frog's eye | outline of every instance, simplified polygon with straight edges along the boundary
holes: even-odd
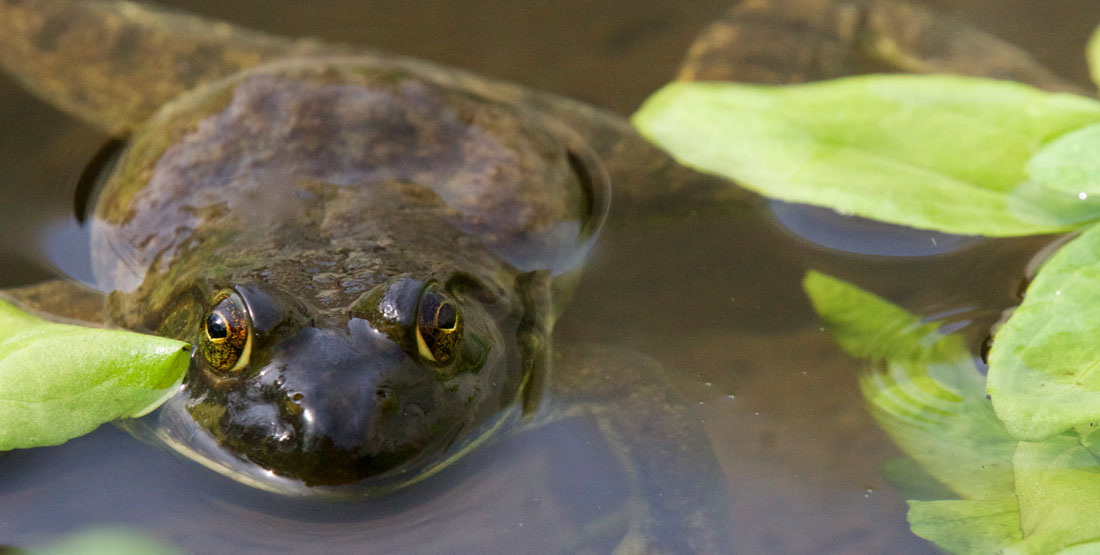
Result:
[[[210,311],[205,315],[199,347],[207,362],[213,369],[224,372],[236,372],[246,367],[249,362],[252,340],[251,318],[245,305],[239,294],[232,290],[223,290],[214,297]]]
[[[449,363],[458,351],[463,329],[462,315],[456,302],[436,284],[430,284],[424,288],[420,297],[417,310],[416,341],[420,356],[426,360],[441,364]]]

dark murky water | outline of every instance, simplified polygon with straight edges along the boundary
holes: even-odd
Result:
[[[899,453],[868,416],[856,384],[857,363],[844,356],[819,329],[799,284],[811,267],[851,281],[925,316],[954,312],[953,320],[971,322],[962,331],[976,350],[1000,312],[1014,302],[1027,259],[1048,240],[977,241],[913,232],[884,237],[873,226],[798,207],[786,206],[731,218],[701,217],[608,229],[598,246],[577,295],[558,327],[557,341],[609,344],[645,352],[667,367],[710,436],[723,468],[731,506],[730,532],[736,552],[935,552],[907,531],[904,498],[889,487],[879,470]],[[117,522],[139,526],[193,552],[543,552],[580,533],[583,520],[621,502],[624,490],[611,451],[590,428],[559,425],[489,446],[422,484],[381,501],[350,505],[306,505],[251,491],[108,427],[60,447],[0,455],[0,543],[23,545],[88,526]],[[169,2],[191,10],[275,32],[359,43],[448,63],[603,105],[626,114],[672,74],[695,32],[728,7],[728,0],[689,1],[433,2],[414,3],[347,1],[312,3],[280,0],[264,2]],[[71,215],[72,184],[104,138],[44,106],[0,76],[0,256],[4,284],[23,283],[51,275],[51,259],[76,276],[88,272]],[[1064,75],[1084,81],[1082,46],[1098,16],[1096,0],[941,0],[934,3],[1027,48]],[[872,234],[882,239],[868,248],[861,238]]]

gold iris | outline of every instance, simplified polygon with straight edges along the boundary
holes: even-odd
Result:
[[[457,303],[436,284],[431,284],[426,287],[421,295],[417,310],[416,341],[420,356],[428,361],[444,364],[452,360],[457,352],[462,336],[463,327],[462,316]]]
[[[207,362],[213,369],[223,372],[236,372],[246,367],[249,362],[252,340],[251,318],[241,297],[234,290],[223,290],[213,297],[210,310],[203,319],[203,332],[200,338],[199,347]]]

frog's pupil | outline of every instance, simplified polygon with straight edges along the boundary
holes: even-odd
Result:
[[[455,328],[456,322],[456,312],[454,307],[451,302],[446,302],[441,304],[436,314],[436,324],[439,329],[448,330]]]
[[[224,317],[218,313],[212,313],[208,319],[207,324],[207,332],[210,338],[215,340],[220,339],[224,339],[228,337],[228,326]]]

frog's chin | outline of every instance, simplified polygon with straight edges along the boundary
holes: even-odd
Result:
[[[474,432],[466,435],[464,440],[451,446],[443,456],[405,471],[385,474],[342,485],[309,485],[304,481],[283,476],[241,457],[222,446],[213,435],[194,420],[187,410],[187,394],[177,394],[155,411],[142,418],[118,422],[121,427],[144,440],[165,445],[178,454],[237,482],[260,490],[289,496],[340,499],[351,499],[379,496],[424,480],[445,468],[475,448],[496,436],[497,432],[517,422],[521,416],[520,403],[516,402],[486,421]]]

